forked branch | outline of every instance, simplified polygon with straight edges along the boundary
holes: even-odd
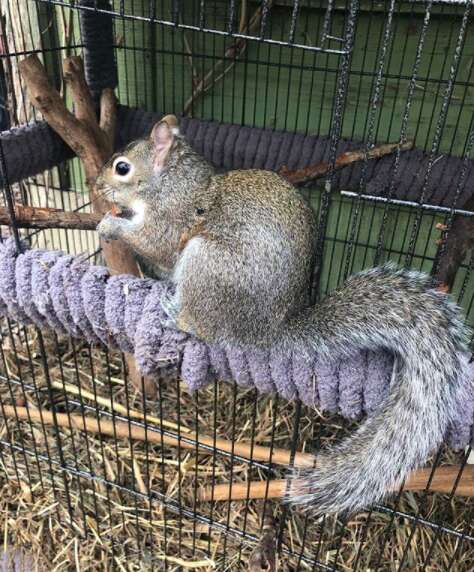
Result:
[[[46,72],[37,55],[33,54],[21,61],[19,67],[27,88],[32,104],[42,114],[49,125],[71,148],[82,161],[91,197],[94,212],[102,215],[111,208],[95,187],[95,181],[101,169],[113,152],[116,114],[116,100],[113,90],[104,90],[101,97],[100,108],[100,125],[98,119],[94,102],[85,79],[82,59],[76,56],[67,57],[63,63],[64,79],[70,90],[75,107],[75,113],[69,111],[60,95],[49,81]],[[101,241],[102,251],[107,265],[113,273],[140,275],[139,269],[133,254],[123,242],[119,241],[108,243]],[[138,388],[142,387],[142,379],[137,370],[132,356],[127,356],[127,364],[133,384]],[[143,387],[152,395],[155,383],[145,378]],[[60,220],[57,215],[52,215],[51,223],[64,223],[64,219]],[[36,224],[45,224],[44,220],[39,219],[36,212]],[[74,213],[67,213],[74,217],[68,221],[78,220]]]

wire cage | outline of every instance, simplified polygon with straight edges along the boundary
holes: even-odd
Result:
[[[22,228],[17,205],[91,214],[94,206],[81,163],[44,122],[31,103],[20,69],[22,60],[36,53],[53,85],[72,108],[71,96],[61,63],[69,55],[83,56],[87,81],[94,98],[105,88],[114,88],[119,102],[115,148],[148,132],[155,120],[167,112],[176,114],[190,143],[219,169],[259,167],[279,171],[323,164],[322,176],[300,186],[317,215],[318,227],[314,298],[325,295],[354,272],[389,260],[434,274],[448,287],[473,324],[474,281],[472,275],[474,163],[474,25],[472,0],[433,1],[369,0],[163,0],[3,0],[0,9],[0,174],[3,191],[2,239],[17,238],[30,248],[64,251],[96,264],[104,263],[96,232],[77,228]],[[216,379],[191,393],[180,377],[154,380],[151,395],[143,377],[138,391],[129,378],[135,375],[124,353],[41,327],[3,317],[0,368],[0,498],[4,569],[40,570],[202,570],[467,571],[474,569],[473,484],[462,485],[472,459],[470,446],[455,450],[446,445],[432,457],[423,487],[399,492],[370,510],[347,516],[317,518],[272,499],[267,486],[262,499],[254,499],[248,484],[241,500],[214,500],[214,485],[282,478],[288,469],[276,459],[278,451],[285,450],[287,466],[303,451],[315,451],[352,433],[366,404],[361,386],[348,387],[341,368],[338,385],[311,406],[283,393],[262,394],[242,377],[228,384]],[[441,492],[434,484],[441,466],[455,466],[455,479]],[[211,503],[199,499],[201,487],[211,490]],[[473,423],[473,408],[466,407],[468,428]],[[351,405],[344,407],[343,390]],[[391,152],[378,153],[388,143]]]

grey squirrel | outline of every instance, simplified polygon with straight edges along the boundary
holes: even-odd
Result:
[[[440,445],[459,399],[463,399],[463,354],[467,349],[467,334],[457,306],[424,274],[387,265],[359,273],[313,307],[308,303],[315,244],[315,221],[313,213],[296,189],[275,173],[258,170],[238,170],[216,175],[213,168],[187,144],[180,134],[175,116],[168,116],[155,125],[149,137],[135,142],[111,159],[98,177],[97,186],[115,205],[97,227],[103,239],[122,239],[161,274],[170,277],[176,285],[176,295],[163,303],[171,326],[190,332],[207,342],[255,347],[275,347],[280,351],[308,352],[315,349],[320,356],[329,358],[363,349],[388,349],[395,354],[396,364],[389,394],[379,411],[364,422],[354,434],[335,447],[318,454],[315,468],[298,472],[290,485],[289,501],[311,507],[316,514],[359,510],[379,501]]]

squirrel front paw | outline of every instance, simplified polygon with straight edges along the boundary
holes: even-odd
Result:
[[[100,237],[101,238],[107,241],[115,240],[120,238],[123,229],[122,226],[122,220],[118,217],[114,216],[110,213],[106,213],[100,222],[97,227],[97,231]]]

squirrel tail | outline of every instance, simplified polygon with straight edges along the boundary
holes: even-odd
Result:
[[[316,514],[348,512],[365,508],[383,499],[386,493],[400,485],[409,472],[426,461],[430,454],[441,444],[458,402],[464,395],[463,371],[466,363],[467,333],[457,306],[443,293],[434,289],[434,284],[427,275],[417,272],[397,269],[390,264],[354,275],[342,288],[331,294],[320,303],[294,319],[286,332],[284,342],[298,351],[311,347],[327,358],[364,349],[386,349],[394,353],[396,360],[389,394],[377,412],[363,423],[353,436],[318,455],[315,468],[294,472],[288,495],[289,502],[306,506]]]

